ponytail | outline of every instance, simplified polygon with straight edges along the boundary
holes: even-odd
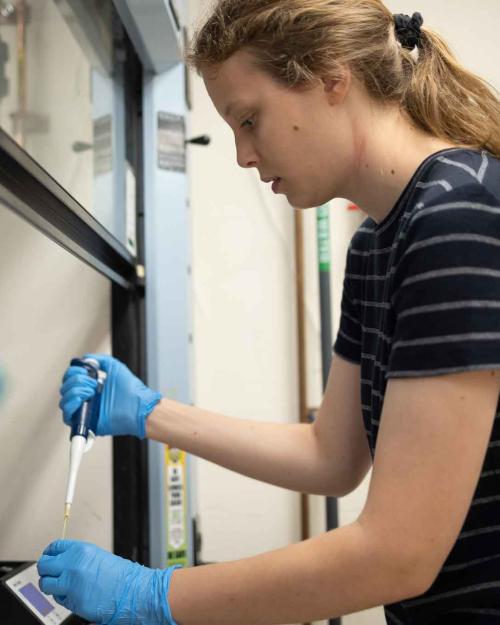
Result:
[[[483,79],[461,66],[444,40],[435,32],[422,28],[419,46],[418,60],[414,59],[408,51],[401,49],[403,57],[403,70],[407,78],[407,86],[403,98],[403,105],[415,123],[422,129],[435,136],[478,149],[485,149],[496,157],[500,157],[500,102],[497,92]]]

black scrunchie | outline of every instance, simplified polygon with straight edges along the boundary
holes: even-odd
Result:
[[[398,14],[394,15],[396,37],[403,47],[409,50],[413,50],[421,42],[421,27],[424,21],[422,15],[417,12],[411,17],[404,14]]]

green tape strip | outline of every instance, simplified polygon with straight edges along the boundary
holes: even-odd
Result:
[[[329,204],[321,206],[317,210],[317,234],[318,248],[319,268],[320,272],[329,272],[331,267],[330,242],[329,215]]]

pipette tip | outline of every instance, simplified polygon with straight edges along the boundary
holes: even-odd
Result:
[[[65,539],[66,535],[67,526],[69,519],[71,508],[71,504],[66,502],[64,512],[64,521],[62,535],[62,539]]]

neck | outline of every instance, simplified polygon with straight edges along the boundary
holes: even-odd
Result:
[[[369,216],[379,224],[388,214],[394,206],[421,163],[429,156],[441,150],[459,146],[450,142],[433,137],[415,128],[406,115],[397,110],[390,109],[376,115],[372,114],[372,118],[362,131],[356,131],[355,173],[351,180],[345,197],[354,202]]]

